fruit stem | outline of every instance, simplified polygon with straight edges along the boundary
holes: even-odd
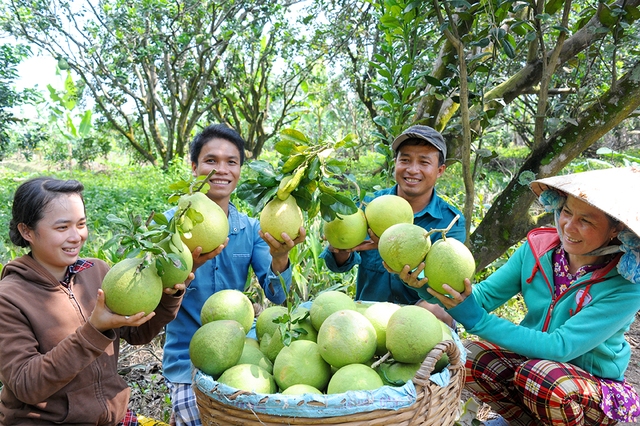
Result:
[[[450,223],[447,228],[441,229],[431,229],[431,230],[427,232],[427,236],[430,236],[432,233],[437,232],[441,232],[442,234],[442,239],[446,241],[446,234],[453,226],[457,221],[459,219],[460,215],[456,215]]]
[[[378,360],[371,365],[371,368],[374,369],[376,368],[387,360],[391,355],[391,354],[389,351]]]
[[[212,169],[207,175],[206,177],[199,182],[199,185],[194,185],[192,188],[191,194],[195,193],[200,191],[205,184],[207,183],[211,176],[217,172],[217,170],[216,169]]]

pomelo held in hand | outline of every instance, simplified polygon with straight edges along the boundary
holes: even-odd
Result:
[[[102,283],[102,289],[105,294],[105,303],[108,308],[115,313],[128,316],[143,312],[147,314],[155,310],[161,299],[163,292],[162,280],[158,275],[154,266],[144,265],[144,258],[127,258],[115,264],[106,274]]]
[[[420,226],[410,223],[399,223],[391,226],[384,231],[380,237],[378,245],[378,249],[381,257],[392,270],[399,272],[408,264],[412,271],[424,260],[431,246],[431,242],[428,232]]]
[[[233,289],[225,289],[217,292],[208,297],[201,309],[201,324],[203,325],[209,322],[217,320],[228,319],[235,320],[241,324],[245,331],[245,334],[249,332],[253,323],[254,315],[254,311],[253,306],[250,300],[243,292]]]
[[[286,233],[292,239],[298,238],[299,233],[299,229],[303,224],[303,217],[301,209],[298,206],[293,196],[289,196],[284,201],[277,198],[274,198],[265,205],[260,214],[259,220],[261,229],[264,233],[268,233],[278,241],[284,243],[281,233]]]
[[[356,213],[335,218],[334,220],[324,223],[324,235],[331,246],[337,249],[351,249],[362,243],[367,237],[368,224],[364,212],[359,208]]]
[[[425,265],[424,274],[428,279],[428,285],[436,291],[442,294],[446,294],[442,287],[443,284],[448,284],[456,291],[461,292],[465,291],[464,278],[472,279],[475,271],[475,260],[472,254],[469,250],[462,242],[450,237],[443,236],[443,239],[436,241],[432,246],[425,259]]]
[[[399,223],[413,223],[414,216],[412,207],[407,200],[397,195],[387,194],[373,199],[366,205],[365,214],[369,228],[373,231],[376,236],[380,237],[384,231],[392,225]]]
[[[202,247],[202,253],[209,253],[225,242],[229,232],[229,225],[227,216],[220,206],[210,199],[203,192],[198,192],[190,195],[185,195],[181,197],[178,203],[178,212],[182,211],[189,206],[200,214],[203,221],[194,221],[189,214],[184,215],[181,220],[190,222],[189,230],[180,234],[182,239],[192,252],[197,247]]]

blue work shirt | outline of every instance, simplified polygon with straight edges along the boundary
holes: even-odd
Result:
[[[378,250],[370,250],[352,253],[348,259],[342,266],[338,266],[332,253],[325,247],[320,256],[324,259],[327,266],[332,272],[346,272],[352,269],[355,265],[359,265],[357,276],[355,300],[383,301],[401,304],[414,304],[420,300],[417,292],[405,285],[398,275],[389,273],[384,267]],[[437,195],[435,188],[432,197],[428,205],[422,210],[414,215],[414,223],[428,231],[432,229],[446,229],[457,214],[461,216],[447,233],[447,236],[454,238],[462,242],[466,240],[465,220],[460,211],[446,202]],[[397,184],[395,186],[375,192],[373,197],[365,197],[365,203],[382,195],[397,195]],[[441,238],[441,232],[434,232],[430,237],[432,243]]]
[[[279,278],[271,269],[272,258],[268,244],[257,234],[260,228],[259,221],[239,212],[235,206],[229,203],[229,242],[219,255],[206,262],[196,270],[194,279],[187,288],[176,318],[166,325],[166,339],[163,355],[163,375],[172,383],[192,383],[192,366],[189,354],[189,345],[193,335],[201,325],[200,312],[205,301],[214,293],[224,289],[235,289],[243,291],[248,278],[249,268],[252,268],[268,299],[277,304],[283,303],[286,296]],[[291,271],[289,267],[281,275],[288,289],[291,283]],[[168,219],[172,217],[176,210],[175,208],[165,213]]]

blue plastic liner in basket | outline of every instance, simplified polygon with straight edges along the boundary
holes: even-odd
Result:
[[[216,381],[210,376],[196,369],[194,377],[194,384],[198,389],[209,397],[221,403],[231,405],[239,409],[272,415],[317,418],[347,415],[378,410],[396,410],[410,406],[416,402],[417,394],[413,381],[408,381],[403,387],[386,386],[370,391],[349,391],[339,394],[322,395],[314,394],[295,395],[271,394],[262,394],[242,391]],[[442,372],[431,375],[430,380],[440,386],[445,387],[450,383],[450,371],[445,368]],[[463,366],[466,358],[466,350],[456,334],[453,338],[460,352],[460,358]]]

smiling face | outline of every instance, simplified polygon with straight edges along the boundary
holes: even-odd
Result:
[[[30,228],[23,224],[19,224],[19,229],[24,239],[28,242],[34,259],[42,265],[58,279],[62,281],[68,267],[77,261],[81,249],[88,236],[84,204],[80,195],[75,193],[60,195],[50,201],[43,211],[42,219],[38,221],[34,228]]]
[[[443,165],[439,165],[439,157],[440,153],[437,148],[430,144],[424,145],[402,145],[397,153],[395,164],[395,178],[398,185],[398,194],[410,202],[420,200],[426,205],[430,200],[437,180],[444,172],[447,166]]]
[[[241,170],[241,162],[240,153],[236,145],[226,139],[218,138],[212,138],[203,145],[198,157],[197,163],[193,162],[192,165],[194,176],[206,175],[213,169],[217,170],[210,178],[208,182],[210,186],[207,196],[223,208],[226,213],[231,194],[235,189],[239,181]]]
[[[578,267],[577,263],[586,264],[595,263],[593,257],[589,257],[581,260],[579,257],[601,247],[608,245],[613,238],[616,237],[622,225],[614,225],[607,215],[599,209],[588,204],[572,196],[568,196],[567,200],[561,212],[558,223],[559,227],[562,232],[562,243],[563,247],[570,257],[570,262],[572,267]]]

